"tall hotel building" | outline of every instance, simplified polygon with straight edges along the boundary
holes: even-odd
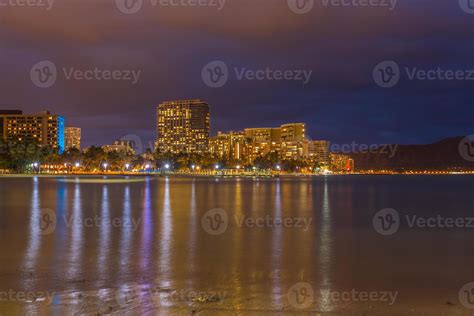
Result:
[[[35,115],[26,115],[21,112],[23,111],[11,110],[0,110],[0,140],[7,143],[24,142],[30,142],[45,146],[50,146],[58,150],[59,153],[63,153],[65,148],[64,122],[64,118],[58,115],[54,115],[47,111],[41,112]]]
[[[169,101],[161,103],[157,109],[157,147],[160,152],[165,152],[178,153],[182,152],[187,153],[203,153],[208,152],[210,127],[210,109],[208,104],[198,99],[186,100]]]
[[[65,146],[66,150],[72,149],[76,149],[80,150],[81,148],[81,128],[71,127],[66,127],[65,130]]]

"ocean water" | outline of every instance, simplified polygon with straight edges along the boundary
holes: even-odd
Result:
[[[466,315],[474,314],[474,270],[474,220],[474,176],[340,176],[261,179],[244,179],[125,177],[0,177],[0,315],[47,314],[57,315],[138,314],[160,315],[279,314],[364,315]]]

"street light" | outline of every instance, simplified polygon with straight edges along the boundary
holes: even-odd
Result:
[[[215,166],[216,171],[217,170],[219,169],[219,165],[217,163]]]
[[[75,165],[76,168],[79,168],[80,167],[80,163],[78,162],[76,162]]]
[[[170,165],[169,164],[165,164],[165,169],[169,169],[170,167]]]
[[[32,165],[34,169],[34,171],[35,171],[39,173],[40,169],[39,166],[40,166],[38,162],[34,162]]]
[[[148,169],[146,170],[150,169],[150,165],[148,163],[146,166],[145,164],[145,169]]]
[[[281,170],[281,166],[279,165],[277,165],[276,168],[277,170]]]
[[[126,163],[128,164],[125,164],[125,168],[127,171],[130,167],[130,164]]]
[[[108,166],[108,163],[103,163],[103,168],[106,170]]]
[[[237,165],[236,168],[237,169],[239,170],[241,167],[240,165]]]

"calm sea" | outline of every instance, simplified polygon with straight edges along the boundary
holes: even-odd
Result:
[[[469,304],[474,302],[469,283],[474,281],[474,221],[468,219],[474,216],[474,176],[328,176],[330,177],[263,179],[68,177],[0,177],[0,315],[29,313],[63,315],[131,313],[136,314],[252,314],[259,315],[311,313],[325,315],[473,315]]]

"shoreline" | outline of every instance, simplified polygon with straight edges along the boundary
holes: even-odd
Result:
[[[474,172],[436,172],[431,173],[371,173],[325,174],[244,174],[215,175],[207,174],[198,174],[154,173],[75,173],[53,174],[42,173],[38,174],[24,173],[0,173],[0,178],[32,178],[36,177],[47,178],[53,178],[64,177],[68,178],[77,177],[149,177],[164,178],[168,177],[173,178],[214,178],[229,179],[233,178],[242,179],[250,179],[259,178],[263,179],[280,178],[302,178],[348,176],[429,176],[445,176],[474,175]]]

